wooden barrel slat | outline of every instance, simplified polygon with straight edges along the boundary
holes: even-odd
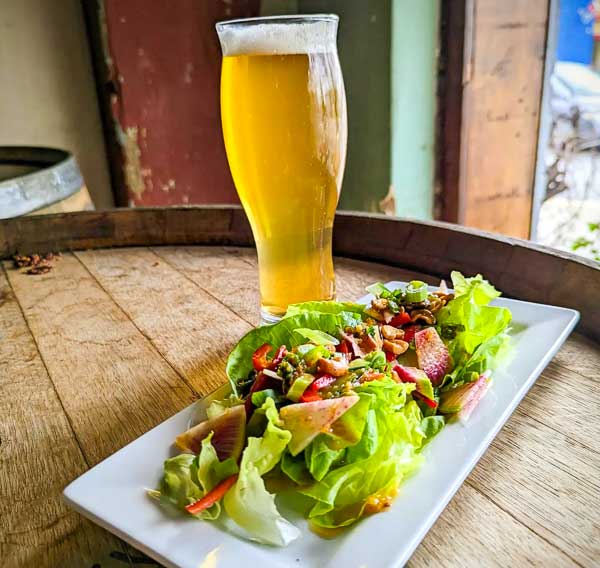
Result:
[[[336,255],[367,260],[418,271],[438,277],[448,278],[450,271],[456,269],[472,274],[481,272],[497,285],[506,296],[578,309],[582,316],[579,330],[596,340],[600,340],[600,270],[596,262],[517,239],[500,236],[439,222],[422,222],[375,215],[342,212],[336,215],[334,234],[334,251]],[[23,218],[0,221],[0,258],[20,253],[127,246],[178,245],[184,244],[249,246],[253,243],[250,228],[241,208],[233,206],[190,207],[131,209],[51,215],[38,219]]]
[[[29,329],[28,323],[3,271],[0,269],[0,495],[0,557],[4,566],[59,566],[92,565],[107,550],[119,549],[120,545],[115,537],[82,518],[63,503],[59,496],[64,486],[87,470],[89,465],[85,460],[64,409]]]
[[[236,208],[124,211],[51,217],[34,221],[20,219],[0,224],[0,249],[4,258],[13,253],[69,249],[47,275],[28,276],[5,260],[0,273],[0,401],[0,484],[3,497],[0,506],[0,555],[5,566],[115,565],[115,559],[141,555],[63,506],[59,493],[72,478],[224,381],[224,360],[229,348],[257,321],[258,285],[255,254],[244,215]],[[485,564],[498,557],[506,565],[593,565],[600,554],[598,538],[600,495],[596,472],[600,468],[598,420],[594,418],[600,401],[600,355],[596,341],[572,335],[517,410],[412,557],[410,566]],[[382,220],[356,215],[338,215],[336,249],[345,256],[336,260],[339,299],[355,299],[371,281],[421,277],[433,283],[458,256],[447,226]],[[515,250],[529,245],[473,234],[480,251],[462,266],[489,274],[485,247],[498,247],[498,278],[508,273]],[[365,237],[361,250],[351,252],[359,241],[351,227],[380,231]],[[50,460],[42,461],[43,448],[52,448]],[[34,519],[28,512],[39,507],[42,515]],[[469,231],[460,231],[457,238],[469,240]]]

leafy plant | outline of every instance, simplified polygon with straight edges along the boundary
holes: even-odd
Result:
[[[588,230],[589,234],[586,236],[580,236],[572,243],[571,248],[574,251],[580,251],[580,253],[587,253],[586,256],[590,256],[595,260],[600,262],[600,222],[588,223]]]

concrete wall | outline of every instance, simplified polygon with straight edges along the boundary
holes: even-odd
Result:
[[[94,202],[97,208],[111,207],[113,203],[100,119],[81,4],[78,0],[0,0],[0,145],[24,145],[57,147],[69,150],[75,154]]]

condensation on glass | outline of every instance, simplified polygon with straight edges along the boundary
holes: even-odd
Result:
[[[331,249],[333,220],[340,192],[346,157],[347,125],[345,90],[336,47],[338,19],[334,14],[250,19],[218,23],[217,28],[223,51],[221,83],[221,111],[223,132],[229,165],[241,201],[251,224],[258,251],[262,322],[274,322],[284,314],[289,304],[314,300],[329,300],[335,298],[335,283]]]

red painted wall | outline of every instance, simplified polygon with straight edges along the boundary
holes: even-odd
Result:
[[[222,138],[219,107],[219,85],[221,52],[214,25],[219,20],[258,15],[260,0],[104,0],[107,38],[107,58],[116,92],[111,97],[111,106],[118,140],[121,145],[128,200],[131,205],[160,205],[216,203],[236,203],[237,197],[229,170]]]

